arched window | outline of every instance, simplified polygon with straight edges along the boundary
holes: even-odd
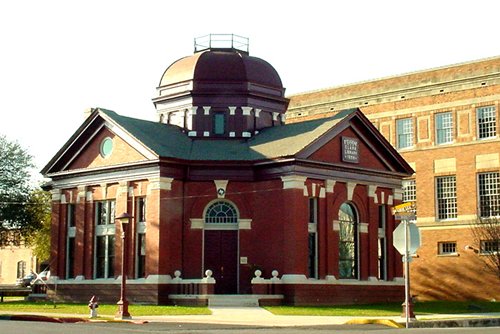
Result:
[[[223,201],[219,201],[210,205],[207,209],[205,217],[205,224],[237,224],[238,220],[237,213],[236,209],[230,203]]]
[[[358,267],[357,263],[358,253],[358,240],[357,231],[358,219],[355,208],[351,204],[343,203],[340,208],[339,213],[339,278],[344,279],[358,279]]]

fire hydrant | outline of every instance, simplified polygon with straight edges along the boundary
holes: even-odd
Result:
[[[88,305],[90,312],[90,318],[97,318],[97,308],[99,307],[96,296],[94,294],[90,300]]]

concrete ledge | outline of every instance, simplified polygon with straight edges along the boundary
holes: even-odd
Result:
[[[460,319],[438,320],[432,320],[418,321],[410,322],[409,326],[412,328],[442,328],[465,327],[493,327],[500,326],[500,318],[470,318],[468,319]]]

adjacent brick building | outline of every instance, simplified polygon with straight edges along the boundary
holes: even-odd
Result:
[[[290,123],[335,115],[339,110],[356,107],[360,109],[409,163],[415,171],[415,176],[404,181],[404,200],[417,202],[417,223],[420,228],[423,244],[411,265],[412,282],[412,293],[420,299],[500,299],[499,275],[485,269],[484,260],[499,250],[499,240],[475,240],[472,234],[473,227],[478,218],[500,216],[500,139],[498,135],[498,117],[500,94],[500,56],[481,60],[310,92],[291,96],[287,119]]]
[[[331,117],[288,125],[283,124],[288,103],[279,75],[270,64],[234,46],[227,48],[205,47],[173,63],[162,76],[154,102],[158,113],[158,122],[129,118],[101,108],[92,109],[86,120],[42,171],[52,181],[45,186],[52,191],[52,293],[65,300],[88,301],[93,294],[103,300],[116,301],[118,297],[122,243],[120,238],[121,226],[115,223],[114,215],[125,212],[134,216],[126,235],[128,261],[125,265],[130,301],[157,303],[205,303],[211,294],[258,294],[263,302],[283,302],[291,304],[335,304],[402,301],[404,292],[400,257],[392,246],[392,232],[395,224],[389,208],[402,200],[401,180],[411,175],[413,170],[365,116],[356,108],[342,111]]]

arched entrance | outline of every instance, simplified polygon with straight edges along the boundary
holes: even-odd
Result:
[[[226,201],[217,201],[208,205],[204,217],[205,226],[204,235],[204,270],[208,269],[212,270],[216,282],[215,289],[215,294],[234,294],[238,293],[238,214],[234,205]]]

